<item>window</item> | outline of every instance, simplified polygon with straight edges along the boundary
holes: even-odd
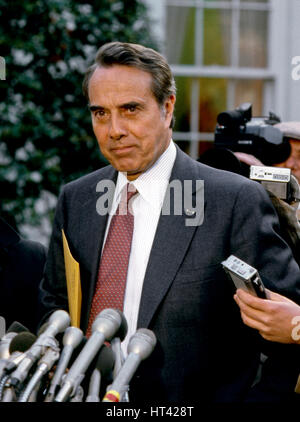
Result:
[[[207,0],[166,0],[166,28],[165,53],[175,76],[178,90],[175,112],[176,123],[173,136],[180,146],[194,158],[198,158],[203,151],[212,146],[217,117],[220,112],[233,109],[244,102],[251,102],[253,116],[266,115],[272,108],[274,80],[269,58],[271,0],[225,0],[221,1]]]

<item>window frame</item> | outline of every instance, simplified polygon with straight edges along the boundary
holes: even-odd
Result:
[[[204,141],[214,141],[214,133],[199,132],[199,120],[201,119],[199,107],[200,86],[199,78],[225,78],[228,80],[227,89],[227,110],[234,109],[235,89],[236,81],[244,79],[251,80],[263,80],[263,87],[262,110],[264,115],[268,114],[270,110],[274,111],[276,84],[278,78],[278,74],[275,70],[273,56],[274,20],[274,2],[278,2],[278,0],[270,0],[266,3],[260,3],[255,1],[243,2],[239,0],[216,1],[198,0],[165,0],[165,29],[166,27],[166,16],[167,6],[192,7],[196,7],[196,25],[194,45],[195,49],[194,55],[196,64],[192,65],[177,64],[169,63],[175,77],[186,77],[191,78],[190,123],[190,132],[185,132],[173,131],[173,139],[176,141],[188,141],[190,145],[189,155],[193,158],[198,159],[199,142]],[[238,44],[240,32],[239,31],[240,10],[264,11],[268,11],[267,55],[267,67],[261,68],[255,67],[239,67],[239,49]],[[227,9],[232,10],[231,41],[231,57],[229,66],[213,65],[203,65],[203,29],[204,7],[207,9]]]

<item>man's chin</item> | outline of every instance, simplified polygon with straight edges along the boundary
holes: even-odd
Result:
[[[142,172],[142,171],[137,170],[133,170],[128,166],[116,165],[112,164],[113,167],[119,172],[123,173],[128,179],[129,180],[133,180],[137,178]]]
[[[143,172],[133,171],[122,171],[122,173],[124,173],[126,175],[127,179],[131,181],[137,179],[140,175]]]

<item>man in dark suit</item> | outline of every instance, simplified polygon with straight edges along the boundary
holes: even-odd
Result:
[[[42,278],[46,256],[46,248],[40,243],[22,239],[18,233],[3,219],[0,216],[0,315],[5,318],[7,329],[13,321],[17,321],[21,323],[32,332],[35,333],[37,328],[38,322],[37,308],[39,284]]]
[[[88,69],[83,86],[90,105],[93,128],[101,150],[111,165],[68,184],[63,189],[58,202],[44,279],[41,285],[42,315],[44,320],[56,308],[68,309],[61,229],[65,232],[71,252],[80,265],[82,292],[81,329],[87,330],[96,290],[96,284],[102,248],[106,241],[111,215],[102,211],[105,206],[115,211],[119,191],[129,181],[139,192],[132,200],[134,228],[129,261],[123,311],[128,321],[129,333],[140,327],[147,327],[156,333],[157,345],[151,356],[142,363],[130,385],[130,401],[144,403],[150,400],[173,402],[195,400],[199,403],[226,401],[236,402],[245,400],[256,377],[259,364],[262,341],[257,332],[245,326],[233,298],[234,288],[222,269],[221,263],[232,253],[257,268],[267,288],[284,294],[299,303],[300,299],[300,284],[299,269],[286,243],[280,238],[278,220],[274,209],[264,189],[258,184],[233,173],[214,169],[193,160],[180,150],[172,141],[173,112],[175,101],[175,84],[169,67],[162,55],[141,46],[116,42],[100,47],[94,66]],[[292,365],[292,358],[285,361],[282,356],[285,378],[273,386],[273,397],[284,399],[290,394],[296,382],[298,373]],[[104,186],[109,189],[109,182],[117,185],[112,200]],[[170,186],[182,187],[182,196],[175,192],[173,200],[168,195],[174,190]],[[278,357],[278,350],[273,347],[269,350],[271,359]],[[186,182],[191,182],[192,190],[190,195],[185,192]],[[292,356],[292,345],[283,351]]]

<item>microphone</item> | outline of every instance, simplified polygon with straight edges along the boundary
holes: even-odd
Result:
[[[18,334],[22,332],[26,332],[30,331],[23,325],[17,321],[14,321],[9,327],[6,333],[8,333],[13,332]]]
[[[80,384],[77,388],[77,389],[75,393],[71,399],[70,402],[81,402],[83,401],[84,391],[82,386]]]
[[[1,340],[0,347],[0,359],[8,359],[10,355],[9,351],[9,347],[12,340],[17,334],[18,333],[11,332],[4,335]]]
[[[41,380],[46,373],[51,370],[52,367],[59,357],[59,352],[56,350],[51,349],[53,348],[48,348],[38,363],[37,370],[30,379],[25,389],[20,396],[18,402],[27,402],[31,394],[34,390],[39,384]]]
[[[40,335],[34,343],[26,353],[26,355],[11,376],[10,383],[13,387],[17,387],[20,383],[24,381],[28,374],[32,366],[41,356],[48,347],[54,350],[58,350],[58,343],[55,337],[58,333],[63,331],[69,326],[70,322],[70,316],[66,311],[62,310],[57,310],[51,314],[48,325],[44,332]]]
[[[16,335],[11,341],[9,347],[9,353],[10,355],[8,359],[2,359],[0,362],[0,400],[2,400],[3,392],[9,375],[17,366],[23,359],[25,356],[25,351],[29,349],[36,340],[36,336],[29,332],[25,331]]]
[[[28,350],[36,340],[36,336],[29,332],[25,331],[16,335],[11,341],[9,345],[9,359],[4,359],[0,361],[0,379],[4,372],[8,373],[12,372],[25,356],[24,352]]]
[[[114,379],[123,364],[124,360],[123,351],[122,353],[121,343],[125,338],[127,334],[128,329],[128,325],[126,320],[124,316],[122,323],[116,335],[111,341],[111,346],[113,351],[115,355],[115,361],[113,377]]]
[[[95,369],[93,371],[90,379],[89,390],[88,395],[85,402],[100,402],[99,395],[101,382],[102,378],[107,379],[111,373],[113,369],[115,361],[115,356],[112,348],[105,345],[103,345],[99,353]]]
[[[41,325],[37,332],[37,336],[39,337],[40,335],[44,333],[49,324],[49,323],[48,319],[44,324]]]
[[[137,330],[135,334],[130,338],[128,346],[128,355],[122,367],[106,393],[102,401],[105,402],[120,402],[123,394],[127,391],[129,383],[142,360],[146,359],[152,352],[156,344],[156,336],[150,329],[142,328]]]
[[[65,330],[70,324],[70,317],[68,313],[66,311],[62,310],[57,310],[52,313],[48,321],[48,325],[46,326],[45,330],[40,336],[40,338],[44,336],[44,337],[51,336],[49,337],[54,337],[59,333],[65,331]]]
[[[5,334],[6,332],[6,321],[4,317],[0,315],[0,341],[1,339]]]
[[[0,359],[8,359],[10,355],[9,351],[9,347],[12,340],[16,335],[22,332],[28,332],[29,330],[20,323],[16,321],[14,321],[10,326],[6,332],[6,334],[1,338],[0,347]]]
[[[76,359],[66,375],[61,388],[55,399],[56,402],[63,402],[67,400],[69,396],[75,394],[77,388],[83,380],[85,372],[101,347],[105,341],[110,341],[121,325],[122,321],[122,314],[120,311],[112,309],[104,309],[96,318],[92,326],[92,333],[81,352]]]
[[[82,340],[83,336],[83,331],[76,327],[72,326],[66,329],[63,339],[63,343],[64,347],[62,351],[60,359],[53,377],[46,397],[44,402],[51,402],[53,401],[57,386],[60,385],[61,380],[64,374],[72,355],[75,348],[77,348]]]
[[[10,343],[9,350],[10,355],[11,355],[15,352],[24,352],[26,351],[33,345],[37,338],[38,337],[28,331],[25,331],[18,334],[14,337]]]

